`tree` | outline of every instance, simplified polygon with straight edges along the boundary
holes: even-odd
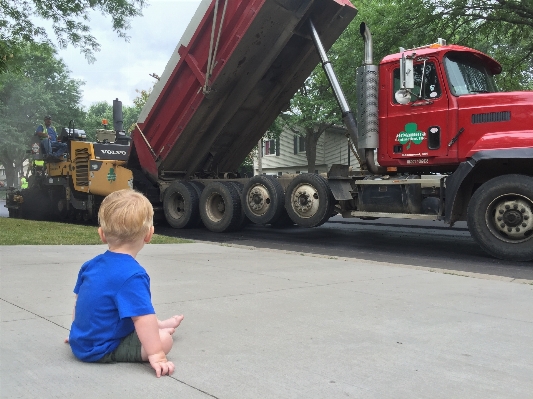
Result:
[[[53,125],[60,134],[59,128],[68,125],[69,120],[79,118],[83,114],[80,105],[82,82],[69,77],[69,71],[62,60],[54,58],[57,56],[55,49],[46,44],[28,44],[20,48],[19,67],[17,71],[8,71],[0,76],[0,163],[6,168],[7,185],[14,185],[17,173],[21,173],[23,163],[27,158],[26,150],[28,150],[37,125],[42,124],[44,115],[51,115],[53,119]]]
[[[113,30],[121,37],[127,39],[126,31],[130,28],[130,18],[140,15],[146,4],[146,0],[86,0],[70,1],[52,0],[44,2],[39,0],[0,0],[0,72],[6,71],[6,63],[11,58],[18,56],[19,50],[25,43],[44,42],[51,44],[45,29],[34,22],[35,18],[51,22],[57,43],[60,48],[64,48],[69,44],[79,48],[89,61],[94,60],[94,53],[99,50],[99,46],[95,38],[90,33],[88,12],[95,10],[111,18]]]
[[[488,54],[500,62],[503,68],[502,74],[497,76],[496,80],[500,88],[505,91],[533,89],[533,1],[506,0],[425,0],[425,5],[432,5],[435,11],[432,17],[434,25],[438,20],[439,25],[446,33],[450,42],[475,48]]]
[[[285,126],[295,134],[305,136],[305,148],[308,165],[308,173],[314,173],[316,166],[316,151],[318,140],[325,131],[336,123],[341,123],[341,115],[333,93],[325,75],[321,68],[315,68],[312,74],[306,81],[300,91],[295,95],[291,101],[290,109],[280,120]]]
[[[80,125],[87,134],[88,140],[93,141],[96,139],[96,129],[103,129],[102,122],[103,119],[107,119],[109,124],[108,129],[113,129],[113,109],[112,104],[108,103],[105,100],[91,105],[85,115],[83,120]],[[147,90],[136,90],[138,96],[133,100],[134,106],[123,106],[123,127],[125,131],[130,132],[133,130],[138,119],[140,113],[150,94],[152,89]]]
[[[107,119],[110,126],[109,129],[113,129],[113,120],[112,105],[111,105],[105,101],[101,101],[91,105],[84,115],[84,118],[79,125],[85,132],[87,136],[88,141],[96,141],[96,129],[103,129],[102,120]]]

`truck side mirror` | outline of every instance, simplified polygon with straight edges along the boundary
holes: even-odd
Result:
[[[410,56],[406,56],[404,48],[400,48],[401,55],[400,64],[400,88],[395,94],[395,100],[400,104],[404,105],[408,104],[411,100],[411,95],[410,90],[414,88],[414,62],[415,52]]]
[[[400,67],[401,89],[414,89],[414,62],[415,52],[410,56],[406,56],[403,48],[400,48],[401,52]]]
[[[395,98],[396,102],[402,105],[407,105],[411,100],[411,95],[409,91],[405,89],[399,89],[395,94]]]

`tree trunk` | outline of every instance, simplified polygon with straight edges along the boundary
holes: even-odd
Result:
[[[20,161],[21,160],[15,160],[15,164],[14,162],[15,168],[15,172],[17,176],[16,178],[17,178],[16,182],[17,186],[20,185],[20,179],[23,175],[24,176],[23,164],[24,160]]]
[[[306,155],[308,163],[308,173],[314,173],[316,165],[316,154],[317,140],[315,140],[315,135],[313,131],[308,131],[306,137]]]
[[[331,124],[323,125],[325,124],[320,124],[313,128],[306,128],[306,155],[308,163],[308,173],[315,173],[316,169],[316,160],[317,144],[319,139],[322,134],[328,127],[332,126]]]
[[[4,168],[5,168],[6,180],[6,187],[18,187],[18,183],[16,174],[16,170],[13,164],[3,164]]]

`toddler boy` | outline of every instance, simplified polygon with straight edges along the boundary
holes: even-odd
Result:
[[[81,361],[107,363],[148,361],[158,377],[174,372],[174,364],[166,359],[166,355],[173,346],[172,335],[183,319],[183,315],[177,315],[163,321],[158,320],[151,302],[150,279],[144,268],[134,259],[138,253],[151,239],[154,232],[152,205],[143,195],[133,190],[120,190],[108,195],[102,202],[98,216],[100,226],[98,232],[103,243],[108,243],[109,250],[85,263],[81,268],[74,290],[76,297],[72,326],[68,340],[74,354]]]

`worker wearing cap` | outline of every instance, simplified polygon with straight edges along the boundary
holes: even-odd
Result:
[[[48,115],[44,117],[44,125],[39,125],[36,130],[35,135],[41,138],[42,145],[46,154],[56,157],[60,157],[64,154],[67,149],[67,145],[63,143],[57,141],[57,134],[55,130],[51,125],[52,118]]]

